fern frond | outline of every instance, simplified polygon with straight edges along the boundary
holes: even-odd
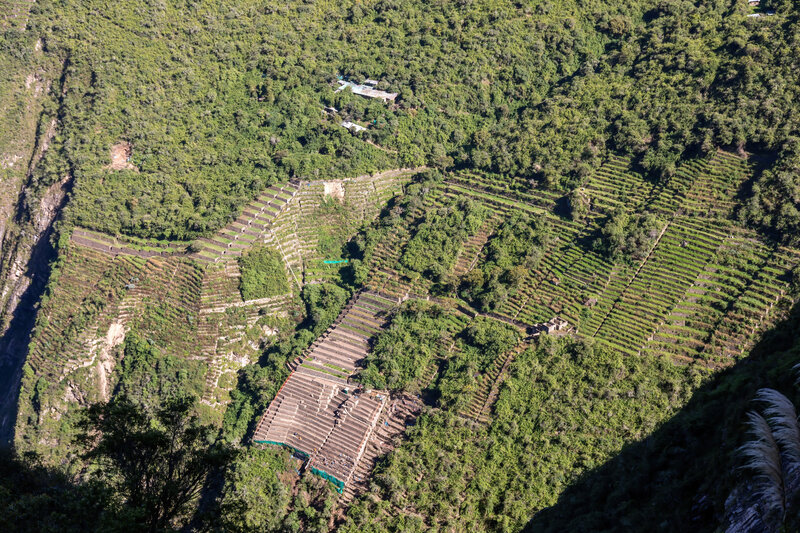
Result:
[[[785,509],[785,487],[780,450],[777,442],[773,436],[771,428],[766,419],[758,413],[752,411],[748,413],[749,429],[753,437],[750,441],[740,447],[739,451],[747,459],[744,467],[755,472],[756,493],[763,501],[769,510],[783,516]]]
[[[766,406],[764,413],[771,428],[774,437],[784,455],[784,459],[790,464],[783,465],[788,471],[800,466],[800,428],[795,407],[787,397],[774,389],[765,388],[759,390],[756,396],[756,400],[764,402]]]

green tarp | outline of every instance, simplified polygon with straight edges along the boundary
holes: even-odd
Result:
[[[321,477],[331,482],[335,485],[337,492],[342,493],[345,483],[334,476],[318,468],[312,467],[311,470],[312,473]]]
[[[345,483],[334,476],[320,469],[313,467],[311,469],[312,474],[317,475],[333,483],[336,488],[337,492],[342,493]],[[280,442],[264,440],[254,440],[255,443],[275,445],[285,447],[307,458],[311,456],[307,453],[287,444]]]

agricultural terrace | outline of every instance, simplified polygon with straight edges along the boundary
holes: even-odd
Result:
[[[302,286],[340,279],[339,272],[346,262],[326,264],[324,260],[341,260],[343,246],[361,225],[375,217],[386,202],[400,190],[413,171],[400,170],[334,182],[300,182],[269,188],[244,208],[240,216],[211,237],[191,242],[169,242],[108,235],[77,227],[59,244],[60,253],[32,335],[23,383],[18,424],[26,441],[20,445],[35,448],[48,439],[57,445],[69,436],[69,417],[77,402],[94,401],[109,397],[122,372],[116,365],[130,331],[175,359],[175,379],[200,397],[205,417],[220,422],[241,367],[258,359],[265,346],[291,333],[306,311],[300,297]],[[279,259],[270,272],[280,274],[268,288],[256,285],[255,292],[244,286],[264,264],[256,259],[265,255]],[[53,417],[43,416],[47,412],[58,413]]]
[[[509,498],[526,493],[519,481],[551,484],[553,475],[567,475],[571,461],[599,461],[622,444],[577,423],[567,412],[557,416],[564,403],[579,411],[596,392],[594,379],[607,380],[611,392],[582,414],[607,420],[612,412],[596,405],[614,406],[613,435],[642,439],[658,418],[650,409],[667,409],[681,394],[640,405],[648,414],[619,412],[621,395],[641,394],[630,385],[643,379],[652,388],[651,371],[670,382],[686,367],[711,369],[730,366],[746,354],[763,332],[785,316],[792,303],[792,276],[800,261],[798,250],[776,244],[736,221],[737,194],[754,173],[750,161],[719,151],[705,159],[688,161],[668,180],[658,183],[646,180],[622,157],[612,157],[568,197],[529,188],[528,184],[470,172],[420,174],[386,213],[354,240],[350,266],[367,291],[400,301],[373,339],[357,373],[348,377],[347,386],[390,393],[418,395],[433,407],[404,432],[407,440],[375,471],[369,494],[350,502],[345,532],[368,528],[381,508],[388,523],[400,526],[405,516],[417,516],[422,529],[453,523],[447,509],[484,505],[486,483],[506,487]],[[548,499],[511,506],[501,500],[491,504],[496,511],[526,522],[532,511],[554,504]],[[567,322],[563,329],[554,328],[554,336],[569,336],[562,342],[536,341],[529,336],[556,317]],[[544,447],[509,472],[491,442],[517,458],[531,453],[530,438]],[[648,420],[647,428],[630,435],[630,415]],[[572,439],[578,458],[558,456],[565,439]],[[559,371],[573,376],[559,381]],[[549,416],[535,412],[538,404]],[[583,446],[599,446],[589,453]],[[486,463],[474,471],[469,465]]]
[[[798,251],[784,246],[778,246],[736,222],[734,214],[736,194],[753,172],[748,161],[721,151],[706,159],[688,161],[670,180],[656,185],[631,170],[624,159],[612,157],[578,189],[586,213],[563,216],[564,200],[544,191],[514,189],[514,182],[502,182],[468,172],[451,174],[408,205],[404,223],[378,225],[373,229],[363,262],[370,270],[367,286],[395,297],[457,292],[460,305],[476,307],[513,321],[533,325],[557,316],[567,320],[579,335],[594,338],[627,355],[645,354],[667,357],[679,363],[698,362],[711,367],[727,366],[745,353],[759,333],[786,311],[791,270],[800,262]],[[412,270],[406,257],[428,212],[456,204],[467,202],[483,214],[481,222],[450,256],[449,270],[434,277]],[[518,237],[508,221],[521,214],[531,218],[527,257],[508,253],[500,259],[491,245],[504,239],[513,244]],[[609,244],[615,231],[629,231],[628,242]],[[610,258],[610,246],[618,246],[622,260]],[[612,223],[624,218],[629,226],[615,230]],[[650,225],[635,238],[637,224],[646,224]]]
[[[217,235],[190,243],[137,242],[76,229],[65,250],[33,339],[26,383],[32,392],[25,416],[41,416],[44,404],[67,410],[47,396],[53,382],[65,386],[73,379],[108,381],[109,357],[124,336],[111,333],[132,330],[190,364],[182,369],[213,417],[228,401],[237,371],[304,318],[302,288],[347,283],[358,289],[330,326],[288,364],[289,376],[257,419],[253,442],[287,447],[303,458],[306,469],[331,481],[343,496],[339,508],[358,502],[378,459],[392,449],[428,403],[470,424],[489,425],[517,357],[537,348],[532,336],[542,331],[594,340],[617,357],[655,356],[663,361],[712,368],[730,365],[747,351],[759,334],[784,315],[789,303],[790,273],[800,260],[797,250],[775,244],[735,221],[736,195],[753,171],[748,161],[722,151],[705,159],[689,161],[664,183],[647,181],[623,158],[613,156],[568,197],[474,172],[391,171],[372,178],[289,184],[268,189]],[[49,357],[55,331],[69,332],[57,347],[65,360]],[[82,280],[68,285],[76,293],[60,295],[59,275]],[[92,297],[96,287],[109,296],[98,303]]]

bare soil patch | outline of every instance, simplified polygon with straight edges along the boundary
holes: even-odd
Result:
[[[132,154],[132,147],[130,143],[126,142],[121,142],[112,146],[110,151],[111,163],[107,168],[114,170],[133,170],[138,171],[138,168],[129,161]]]
[[[329,196],[341,202],[345,201],[344,200],[345,192],[343,183],[340,179],[336,181],[324,182],[324,196],[327,197]]]
[[[103,345],[99,354],[99,360],[97,368],[99,384],[101,393],[104,400],[109,400],[111,389],[108,378],[113,372],[116,362],[112,354],[114,349],[123,342],[126,334],[124,326],[121,322],[113,322],[109,328]]]

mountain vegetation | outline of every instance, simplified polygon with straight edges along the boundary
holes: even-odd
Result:
[[[0,0],[0,386],[0,426],[9,428],[10,449],[0,455],[0,529],[11,531],[791,531],[798,528],[800,437],[793,369],[800,361],[800,6],[788,0],[690,2],[686,0],[486,0],[198,1]],[[338,427],[358,442],[349,479],[339,480],[309,461],[314,452],[255,438],[260,428],[312,413],[329,438]],[[284,403],[283,386],[300,372],[316,383]],[[340,85],[360,82],[392,96],[370,99]],[[371,393],[378,413],[371,419],[352,406]],[[346,395],[331,421],[323,414],[336,394]],[[369,428],[357,436],[349,415]]]
[[[257,248],[240,257],[241,281],[240,290],[244,299],[248,300],[271,297],[284,294],[289,291],[289,285],[281,257],[276,251],[265,248]]]

